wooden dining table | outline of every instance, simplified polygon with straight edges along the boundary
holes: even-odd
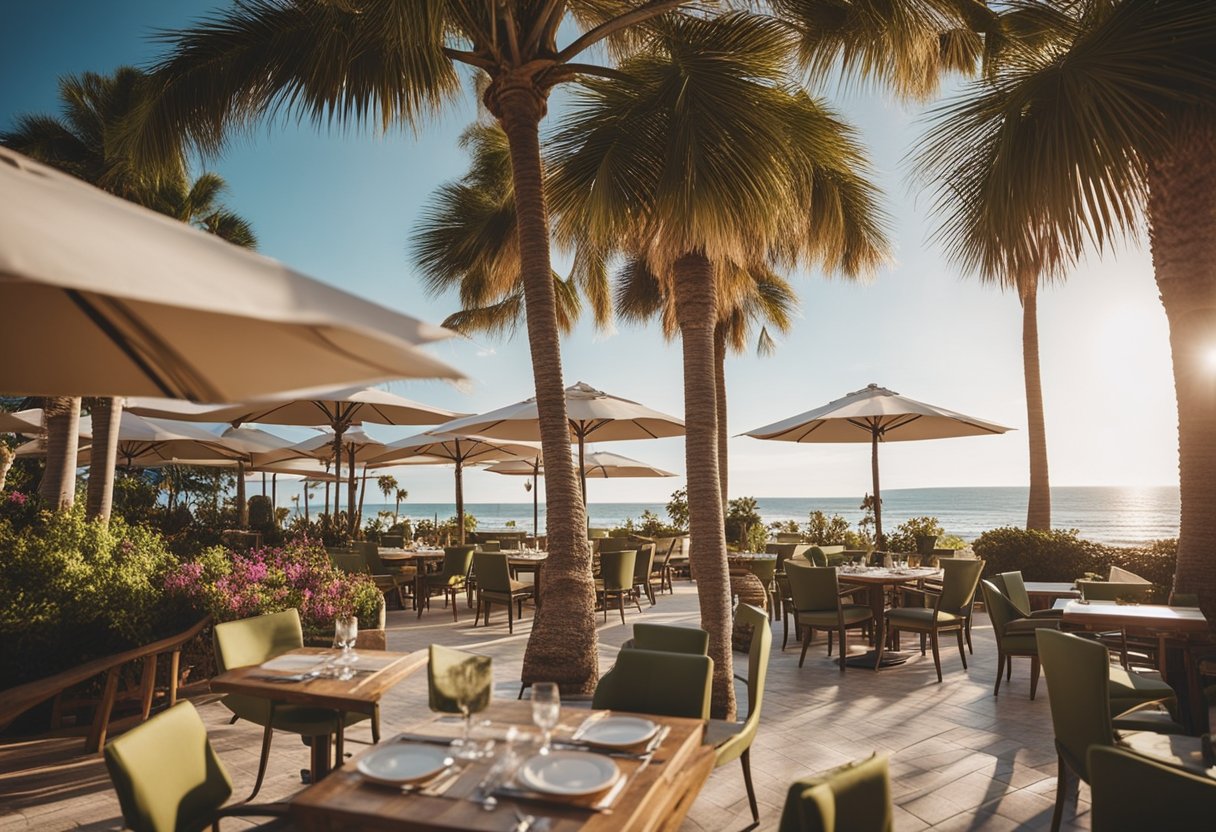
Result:
[[[495,807],[489,810],[471,799],[494,761],[470,762],[443,787],[442,794],[376,785],[357,772],[358,759],[376,750],[368,749],[327,779],[302,791],[289,803],[289,815],[295,828],[320,832],[343,830],[393,830],[397,832],[444,832],[448,830],[481,830],[497,832],[514,829],[520,817],[528,814],[548,822],[543,827],[553,832],[672,832],[678,828],[715,764],[712,746],[703,745],[705,721],[644,715],[669,731],[649,761],[617,758],[616,762],[627,782],[609,807],[597,809],[558,799],[498,795]],[[477,717],[491,720],[491,729],[505,731],[508,726],[531,726],[531,706],[529,702],[495,701]],[[453,736],[454,727],[435,718],[416,726],[413,731],[387,742],[403,742],[412,738]],[[583,721],[597,712],[563,707],[555,738],[568,737]]]
[[[209,684],[213,693],[240,694],[267,699],[273,702],[331,709],[337,714],[352,712],[374,715],[378,703],[387,690],[428,663],[428,654],[426,650],[404,653],[377,651],[358,651],[354,675],[347,680],[325,676],[296,680],[297,673],[273,670],[257,665],[230,669],[214,677]],[[343,752],[340,742],[335,752],[333,734],[314,738],[311,744],[311,767],[312,782],[317,783],[330,772],[335,755],[340,762]],[[291,650],[279,656],[317,657],[318,661],[331,656],[336,658],[340,652],[332,649],[304,647]]]
[[[928,567],[913,567],[898,569],[883,567],[863,567],[854,571],[839,570],[839,583],[863,585],[867,590],[874,621],[874,644],[882,645],[885,638],[886,587],[914,584],[919,585],[925,580],[940,578],[944,572],[940,569]],[[875,648],[864,653],[850,656],[845,660],[848,666],[875,670],[880,668],[900,665],[911,659],[912,653],[883,649],[880,662]]]

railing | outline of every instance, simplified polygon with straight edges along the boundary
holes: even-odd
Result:
[[[102,696],[97,705],[86,738],[85,749],[88,754],[98,752],[104,744],[109,731],[112,712],[118,696],[118,685],[122,668],[132,662],[143,660],[141,680],[138,691],[140,706],[138,721],[145,721],[150,713],[155,692],[156,671],[159,655],[170,654],[167,697],[169,705],[176,704],[182,647],[206,628],[211,622],[209,615],[184,631],[156,642],[92,661],[50,676],[21,685],[0,693],[0,729],[6,727],[26,711],[51,698],[55,698],[53,725],[58,725],[62,694],[72,687],[104,673],[105,679]]]

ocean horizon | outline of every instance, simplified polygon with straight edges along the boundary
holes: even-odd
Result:
[[[1053,529],[1077,529],[1082,537],[1103,544],[1129,546],[1178,535],[1179,495],[1177,487],[1062,486],[1051,488]],[[955,487],[937,488],[891,489],[883,492],[883,526],[888,533],[910,517],[935,516],[947,532],[970,542],[987,530],[1004,526],[1024,526],[1026,518],[1028,487]],[[812,510],[844,516],[853,526],[862,518],[861,497],[757,497],[758,510],[765,523],[793,520],[805,525]],[[530,531],[532,524],[532,502],[476,503],[466,503],[466,511],[477,518],[479,529],[493,530],[514,527]],[[617,527],[631,519],[637,523],[647,509],[667,521],[665,502],[593,502],[589,504],[589,523],[595,527]],[[400,517],[414,520],[452,517],[455,513],[455,503],[420,503],[407,501],[400,505]],[[393,504],[365,503],[363,513],[365,520],[394,509]],[[539,520],[542,531],[546,519],[543,499],[539,507]]]

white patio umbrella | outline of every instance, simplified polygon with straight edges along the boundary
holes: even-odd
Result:
[[[410,437],[389,444],[384,452],[378,456],[368,460],[369,465],[384,467],[392,464],[419,458],[433,458],[436,463],[453,463],[455,467],[455,497],[460,540],[463,545],[465,538],[464,524],[463,469],[465,465],[523,457],[534,458],[539,455],[539,444],[532,442],[509,442],[478,436],[463,436],[434,432]]]
[[[808,443],[842,443],[869,442],[872,447],[872,476],[877,542],[883,544],[878,457],[879,442],[922,440],[1000,434],[1010,428],[914,400],[870,383],[867,387],[821,407],[750,431],[743,435],[761,439]]]
[[[683,420],[648,408],[636,402],[610,395],[579,381],[565,390],[571,441],[577,443],[581,470],[585,457],[585,442],[590,441],[609,441],[659,438],[685,435]],[[490,438],[524,440],[540,440],[538,411],[535,397],[524,401],[482,414],[453,420],[435,428],[435,432],[464,435],[473,434]],[[586,482],[582,476],[582,493],[586,504]]]
[[[234,465],[242,453],[225,446],[217,436],[196,425],[168,420],[151,419],[124,412],[119,423],[117,454],[118,464],[128,468],[152,467],[163,464],[174,464],[184,460],[212,460]],[[40,438],[20,446],[17,451],[20,456],[41,456],[46,454],[44,441]],[[86,445],[78,456],[78,468],[90,464]]]
[[[11,433],[29,436],[37,436],[42,433],[44,416],[42,408],[32,408],[13,412],[0,412],[0,433]],[[83,414],[78,420],[78,438],[87,439],[91,438],[91,417]]]
[[[0,392],[27,395],[115,396],[158,395],[213,402],[234,401],[269,393],[402,378],[461,378],[460,373],[417,347],[454,334],[314,280],[272,260],[117,197],[4,148],[0,150],[0,308],[13,311],[0,329]],[[68,333],[70,337],[46,339],[46,332]]]

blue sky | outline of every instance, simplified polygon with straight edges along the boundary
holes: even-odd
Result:
[[[1028,477],[1018,301],[955,272],[929,240],[928,198],[911,190],[900,162],[917,141],[919,110],[867,91],[828,90],[830,101],[862,132],[892,219],[895,262],[866,285],[849,284],[812,273],[794,275],[803,310],[773,357],[737,356],[727,362],[731,434],[802,412],[876,381],[902,394],[1018,428],[1005,436],[889,445],[881,452],[883,488],[1025,484]],[[465,169],[456,137],[476,116],[471,92],[457,108],[415,130],[346,129],[328,132],[292,123],[264,124],[206,166],[229,181],[228,204],[252,222],[263,252],[327,282],[430,321],[439,321],[456,308],[454,297],[426,297],[409,261],[408,238],[430,193]],[[1086,265],[1040,296],[1040,339],[1053,485],[1168,485],[1177,483],[1177,434],[1167,326],[1157,295],[1147,245],[1137,245]],[[222,3],[139,0],[87,3],[46,0],[8,6],[0,33],[0,129],[8,129],[18,113],[55,111],[58,76],[85,71],[107,72],[123,64],[146,65],[158,55],[155,30],[181,26]],[[679,349],[652,330],[626,327],[604,334],[582,324],[563,344],[564,375],[673,414],[683,412]],[[793,445],[738,438],[731,440],[731,496],[859,496],[869,489],[869,445]],[[488,410],[532,395],[527,347],[521,336],[512,342],[457,340],[436,351],[472,378],[465,388],[429,382],[391,385],[395,393],[468,413]],[[666,500],[674,480],[619,480],[594,482],[593,501]],[[466,500],[492,502],[526,500],[519,479],[472,471],[466,478]],[[599,445],[674,471],[683,471],[682,439]],[[413,468],[401,479],[415,501],[451,500],[451,471]],[[402,429],[368,429],[380,438],[398,438]]]

